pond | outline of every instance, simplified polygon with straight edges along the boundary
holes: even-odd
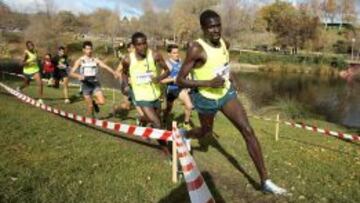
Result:
[[[271,105],[280,99],[293,100],[303,105],[313,113],[323,116],[328,121],[344,125],[344,126],[360,128],[360,83],[355,83],[349,84],[345,81],[337,77],[319,76],[300,74],[289,74],[261,73],[257,72],[255,73],[239,73],[238,75],[241,91],[243,91],[250,99],[255,108],[259,108]]]

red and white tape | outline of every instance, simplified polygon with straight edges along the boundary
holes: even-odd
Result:
[[[93,118],[82,116],[75,113],[69,113],[65,111],[49,106],[45,104],[39,104],[36,100],[13,89],[2,83],[0,83],[0,86],[16,97],[24,102],[37,107],[41,109],[52,113],[71,120],[86,124],[100,128],[109,130],[117,132],[121,132],[126,134],[140,137],[154,139],[159,140],[172,141],[172,132],[164,130],[145,127],[140,127],[135,125],[131,125],[114,122],[105,120],[101,120]]]
[[[178,132],[178,129],[173,129],[174,132],[157,129],[136,126],[112,122],[110,121],[96,119],[78,115],[74,113],[70,113],[44,104],[40,104],[34,99],[15,90],[0,82],[0,86],[13,95],[22,101],[33,106],[71,120],[90,125],[100,128],[124,133],[131,135],[160,140],[172,141],[174,138],[176,143],[178,156],[181,164],[190,198],[192,203],[211,203],[215,202],[194,160],[183,141]]]
[[[360,136],[358,135],[353,135],[336,131],[325,129],[319,128],[315,126],[306,125],[306,124],[297,123],[293,122],[283,121],[284,124],[290,126],[297,128],[299,128],[310,131],[320,133],[325,135],[332,136],[342,139],[352,141],[360,141]]]
[[[191,202],[194,203],[214,203],[215,201],[210,192],[208,187],[195,162],[193,158],[189,152],[188,149],[182,139],[177,128],[173,129],[173,139],[175,142],[177,147],[177,151],[178,157],[180,162],[189,194]]]
[[[280,121],[280,123],[296,128],[298,128],[310,131],[315,132],[326,135],[336,137],[340,139],[349,140],[347,141],[352,141],[357,142],[355,141],[360,141],[360,136],[358,135],[340,132],[332,130],[324,129],[314,126],[305,124],[303,123],[299,123],[287,121]],[[256,119],[268,121],[279,122],[273,119],[257,116],[250,116]]]

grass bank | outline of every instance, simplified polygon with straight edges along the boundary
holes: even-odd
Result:
[[[189,202],[184,183],[171,184],[171,169],[166,159],[157,148],[155,142],[148,143],[144,141],[103,132],[77,124],[22,103],[1,89],[0,94],[0,169],[0,202]],[[258,180],[255,169],[247,153],[245,144],[240,135],[220,113],[216,119],[214,132],[215,136],[193,141],[194,157],[206,180],[217,202],[360,202],[360,176],[358,172],[360,164],[360,154],[359,145],[284,126],[280,126],[280,141],[274,142],[274,123],[258,120],[250,120],[262,145],[265,158],[270,175],[274,181],[290,190],[292,195],[288,197],[278,197],[263,194],[257,190],[258,185],[252,182]],[[60,90],[45,88],[45,103],[62,109],[81,114],[85,112],[83,101],[74,96],[74,104],[64,105]],[[133,123],[134,110],[117,115],[108,119],[129,123]],[[108,117],[112,107],[112,92],[106,92],[108,102],[102,109],[99,117]],[[336,130],[344,130],[339,126],[319,120],[309,121]],[[175,112],[172,116],[175,120],[181,118],[182,105],[176,105]],[[35,88],[32,86],[24,92],[30,95],[35,95]],[[13,87],[17,85],[17,81],[5,81]],[[194,113],[192,119],[197,126],[198,118]],[[73,87],[70,93],[75,94],[78,89]],[[116,95],[117,102],[123,99],[120,95]]]

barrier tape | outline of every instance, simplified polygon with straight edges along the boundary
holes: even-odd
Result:
[[[306,124],[302,123],[293,122],[287,121],[280,121],[280,123],[296,128],[298,128],[310,131],[319,133],[324,135],[336,137],[340,139],[357,142],[355,141],[360,141],[360,137],[359,135],[340,132],[332,130],[324,129],[320,128],[316,126]],[[269,118],[257,116],[249,116],[256,119],[268,121],[277,122],[276,120]]]
[[[293,122],[283,121],[284,124],[292,127],[299,128],[310,131],[315,132],[326,135],[336,137],[340,139],[342,139],[352,141],[360,141],[360,136],[358,135],[353,135],[346,133],[339,132],[326,129],[319,128],[315,126],[312,126],[301,123],[297,123]]]
[[[216,203],[210,192],[209,189],[194,160],[180,136],[177,127],[172,132],[163,130],[141,127],[133,125],[128,125],[104,120],[100,120],[79,115],[54,108],[45,104],[40,104],[34,99],[13,89],[6,85],[0,82],[0,86],[2,87],[11,94],[25,103],[32,105],[43,110],[68,119],[78,122],[113,131],[126,133],[127,134],[147,138],[169,141],[175,140],[177,152],[184,176],[188,192],[192,203]]]
[[[340,132],[332,130],[324,129],[320,128],[316,126],[309,125],[301,123],[292,122],[288,121],[280,121],[280,123],[296,128],[298,128],[310,131],[315,132],[329,136],[337,137],[337,138],[346,140],[351,141],[360,141],[360,136],[358,135]],[[276,120],[269,118],[252,115],[248,115],[251,117],[261,120],[277,122]],[[9,75],[20,77],[22,78],[25,77],[21,74],[12,73],[6,72],[2,72]],[[108,88],[103,88],[101,89],[108,90],[113,90]],[[76,84],[72,84],[73,86],[78,85]]]
[[[43,110],[60,116],[65,118],[96,127],[113,131],[117,132],[121,132],[126,134],[140,137],[148,139],[148,138],[152,139],[170,141],[172,140],[172,132],[164,130],[145,127],[140,127],[135,125],[131,125],[114,122],[109,121],[105,120],[100,120],[93,118],[82,116],[75,113],[70,113],[50,106],[45,104],[40,104],[34,99],[15,90],[0,82],[0,86],[19,99],[24,102],[31,105],[39,108]]]
[[[178,128],[173,128],[173,140],[175,141],[177,150],[178,157],[181,165],[190,199],[192,203],[216,203],[210,192],[208,187],[195,162],[193,158],[189,152],[182,138],[179,134]]]

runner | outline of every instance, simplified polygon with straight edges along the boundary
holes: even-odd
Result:
[[[69,81],[68,73],[69,69],[69,64],[68,57],[65,53],[65,48],[62,46],[61,45],[58,49],[58,53],[57,54],[54,58],[53,60],[56,68],[55,70],[56,82],[56,86],[59,86],[59,83],[62,79],[63,83],[63,92],[65,100],[63,101],[67,104],[68,104],[72,101],[69,100],[69,95],[68,91]]]
[[[42,63],[42,68],[43,78],[44,78],[48,79],[47,86],[54,86],[54,74],[55,68],[53,63],[51,59],[51,54],[49,53],[47,54],[46,54]]]
[[[152,50],[148,49],[147,39],[146,35],[140,32],[138,32],[132,35],[132,43],[134,47],[134,51],[125,56],[124,60],[122,61],[123,73],[124,77],[129,77],[135,100],[137,106],[139,106],[143,112],[146,118],[154,128],[162,128],[160,117],[161,107],[159,99],[161,94],[160,86],[159,82],[170,74],[165,61],[160,53]],[[158,141],[167,155],[171,154],[166,147],[166,141]],[[160,74],[161,70],[164,73]]]
[[[41,104],[43,104],[43,99],[42,101],[43,93],[43,86],[41,78],[40,69],[38,64],[39,60],[38,58],[38,54],[32,41],[27,41],[26,44],[27,49],[25,50],[23,64],[24,83],[19,87],[17,89],[18,91],[22,91],[22,90],[30,85],[31,78],[35,79],[38,89],[38,98],[37,102]]]
[[[166,121],[173,107],[174,101],[178,98],[183,102],[185,109],[185,115],[183,127],[187,130],[191,129],[190,123],[190,119],[191,113],[193,106],[189,94],[189,90],[185,88],[185,89],[180,88],[175,82],[176,78],[181,67],[182,63],[179,56],[179,50],[178,46],[174,44],[170,44],[167,49],[168,54],[170,58],[167,60],[167,64],[170,69],[170,76],[160,82],[167,85],[166,92],[166,108],[164,112],[164,121]]]
[[[147,121],[145,117],[144,113],[141,108],[141,107],[137,105],[134,97],[133,90],[132,90],[130,82],[127,76],[125,74],[123,78],[123,68],[122,63],[120,63],[116,71],[120,80],[121,85],[121,89],[122,93],[128,97],[127,101],[124,102],[127,104],[123,106],[131,106],[131,104],[134,106],[137,112],[136,121],[136,125],[141,125],[141,126],[145,125]],[[134,48],[131,42],[130,41],[127,45],[127,50],[128,54],[132,53],[134,50]]]
[[[263,158],[260,145],[249,122],[245,111],[241,103],[238,101],[236,92],[232,86],[231,82],[229,64],[229,44],[225,42],[221,35],[221,20],[219,15],[215,12],[211,10],[205,10],[200,17],[200,23],[203,33],[203,37],[191,43],[190,43],[185,60],[177,78],[177,83],[181,86],[187,88],[193,88],[194,92],[192,96],[195,108],[199,116],[201,127],[192,130],[186,133],[186,136],[199,138],[207,135],[212,136],[214,117],[219,110],[226,116],[241,133],[247,145],[248,152],[254,163],[259,174],[263,191],[275,194],[286,194],[286,190],[275,185],[268,177]],[[189,80],[187,77],[190,72],[192,73],[194,80]]]
[[[81,82],[81,87],[83,95],[87,105],[87,115],[94,116],[94,110],[97,114],[100,110],[98,105],[102,105],[105,103],[105,99],[101,89],[100,83],[98,77],[99,71],[99,67],[104,69],[113,74],[116,79],[117,77],[116,73],[108,66],[103,62],[97,58],[93,57],[92,52],[93,54],[93,46],[91,41],[85,41],[83,44],[83,51],[84,55],[77,60],[74,65],[70,72],[70,76],[79,79]],[[80,74],[76,73],[76,69],[80,68]],[[95,96],[95,100],[93,100],[92,96]]]

